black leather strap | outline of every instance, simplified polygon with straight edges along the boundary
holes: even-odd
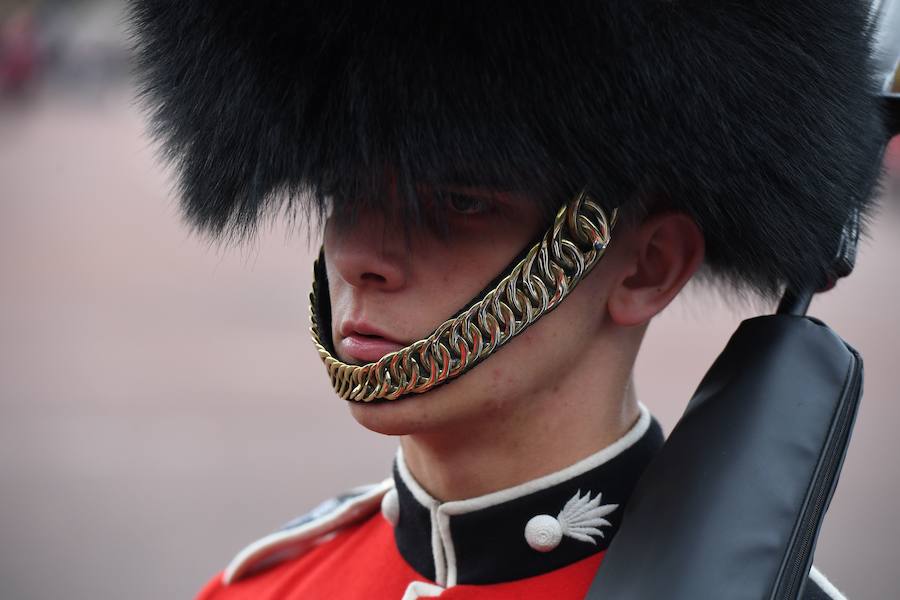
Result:
[[[800,598],[809,572],[815,540],[840,470],[861,393],[862,363],[858,354],[822,323],[803,317],[776,315],[745,320],[705,377],[666,444],[644,473],[624,514],[622,527],[613,541],[587,597],[591,599],[642,600],[752,599],[793,600]]]

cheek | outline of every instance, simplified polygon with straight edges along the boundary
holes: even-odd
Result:
[[[603,299],[592,296],[589,289],[576,290],[556,310],[543,316],[533,325],[514,339],[501,351],[484,363],[485,367],[497,371],[491,382],[499,385],[496,392],[504,389],[523,390],[547,389],[552,391],[560,375],[576,365],[595,342],[603,323]]]
[[[485,365],[494,370],[496,374],[493,381],[496,385],[494,392],[501,395],[513,393],[517,395],[529,391],[533,391],[541,387],[553,377],[553,362],[562,355],[554,342],[557,334],[550,327],[546,327],[547,323],[540,321],[511,341],[497,356],[489,358]]]
[[[472,400],[478,411],[486,413],[507,411],[526,401],[528,397],[543,389],[553,389],[560,371],[560,363],[568,362],[567,347],[559,345],[559,340],[565,335],[545,323],[543,319],[518,336],[494,354],[486,359],[484,363],[460,379],[458,389],[467,391],[464,396]]]
[[[410,274],[410,287],[396,298],[397,306],[402,305],[407,308],[408,318],[422,324],[428,333],[445,320],[454,316],[491,282],[521,249],[517,247],[500,249],[496,247],[485,248],[479,244],[455,243],[420,254],[413,262]]]
[[[332,315],[341,315],[349,303],[350,293],[349,286],[341,277],[337,276],[333,266],[330,262],[326,251],[325,258],[328,288]]]

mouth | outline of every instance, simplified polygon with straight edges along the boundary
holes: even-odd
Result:
[[[345,322],[340,327],[341,338],[337,349],[355,362],[362,364],[376,362],[387,354],[401,350],[408,344],[392,339],[374,327],[365,323]]]

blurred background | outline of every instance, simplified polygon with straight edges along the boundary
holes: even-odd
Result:
[[[189,598],[242,547],[323,499],[350,487],[387,477],[396,441],[360,429],[332,393],[307,334],[307,300],[314,243],[305,234],[273,228],[251,246],[224,250],[190,234],[180,221],[170,181],[154,157],[130,81],[121,1],[12,2],[0,0],[0,541],[0,600]],[[897,517],[900,474],[896,437],[900,420],[900,146],[888,153],[882,207],[861,250],[856,274],[813,303],[811,313],[827,321],[866,357],[866,393],[844,472],[820,539],[816,562],[851,599],[900,598],[900,521]],[[670,430],[699,380],[741,319],[756,313],[750,308],[726,308],[722,300],[695,288],[653,323],[637,367],[639,396]]]

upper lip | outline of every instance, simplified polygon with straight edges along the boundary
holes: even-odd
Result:
[[[375,336],[380,337],[387,341],[401,345],[406,343],[395,339],[383,331],[372,325],[364,321],[358,321],[348,320],[341,323],[339,330],[340,335],[344,338],[354,335]]]

